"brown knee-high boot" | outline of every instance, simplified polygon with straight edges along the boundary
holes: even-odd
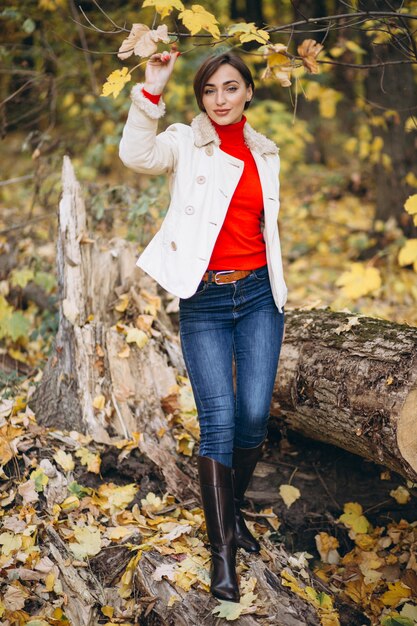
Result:
[[[202,501],[212,558],[211,563],[211,592],[217,599],[239,602],[240,598],[239,589],[236,572],[236,547],[234,535],[235,523],[235,517],[233,483],[233,469],[213,459],[203,456],[198,456],[198,468]]]
[[[258,553],[260,550],[260,545],[250,532],[246,525],[241,510],[243,504],[245,492],[248,486],[256,465],[262,454],[264,442],[254,448],[234,448],[233,453],[234,483],[235,519],[235,539],[237,547],[244,548],[247,552]]]

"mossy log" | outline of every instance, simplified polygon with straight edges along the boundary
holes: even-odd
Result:
[[[282,418],[289,427],[311,438],[338,446],[393,469],[412,481],[417,481],[417,328],[393,323],[376,318],[325,310],[289,311],[286,315],[285,335],[272,405],[272,414]]]

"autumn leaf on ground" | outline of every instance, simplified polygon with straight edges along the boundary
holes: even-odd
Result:
[[[414,224],[417,225],[417,194],[412,194],[414,195],[409,196],[404,205],[405,210],[409,213],[409,214],[414,216]]]
[[[352,529],[356,533],[366,534],[370,529],[370,523],[363,514],[363,510],[361,505],[353,502],[345,503],[344,509],[344,513],[339,517],[339,521],[343,523],[346,526]]]
[[[242,614],[247,614],[255,611],[257,608],[254,602],[257,597],[252,591],[242,595],[239,602],[220,601],[219,605],[212,610],[213,615],[217,614],[219,618],[224,618],[228,621],[233,621],[239,619]]]
[[[292,485],[284,484],[285,485],[280,485],[279,492],[287,507],[288,508],[298,499],[300,498],[300,490]]]
[[[102,394],[98,395],[93,399],[93,407],[98,410],[103,410],[105,406],[105,396]]]
[[[46,475],[44,470],[42,467],[38,467],[37,469],[32,472],[31,471],[30,478],[34,481],[35,485],[35,488],[37,492],[42,492],[44,489],[49,480],[48,476]]]
[[[412,593],[410,587],[406,586],[400,581],[396,581],[396,582],[388,584],[389,590],[384,593],[381,597],[382,602],[387,606],[395,607],[399,605],[402,600],[411,597]]]
[[[69,471],[73,470],[75,466],[74,461],[71,454],[64,451],[60,448],[53,457],[57,464],[61,466],[65,471]]]
[[[409,501],[411,497],[409,492],[405,487],[400,485],[397,489],[393,490],[390,491],[390,496],[392,497],[396,500],[398,504],[407,504]]]
[[[74,535],[78,542],[69,543],[68,546],[76,558],[81,560],[87,556],[93,556],[99,553],[101,549],[101,535],[99,529],[93,526],[77,527],[74,531]]]
[[[310,73],[317,74],[319,71],[317,62],[316,58],[323,48],[323,45],[319,43],[312,39],[306,39],[298,46],[297,51],[299,55],[302,59],[303,64],[307,69]]]
[[[126,339],[126,343],[135,343],[140,349],[144,347],[148,342],[149,338],[145,332],[137,328],[129,328],[127,332]]]
[[[158,13],[160,13],[162,19],[171,13],[174,8],[180,11],[184,10],[184,6],[181,0],[144,0],[141,8],[149,7],[153,6]]]
[[[264,51],[264,57],[267,61],[267,66],[260,77],[263,79],[274,77],[279,81],[282,87],[287,87],[291,85],[290,75],[294,68],[293,64],[286,54],[287,50],[287,46],[280,44],[273,45],[268,45]]]
[[[35,481],[31,479],[21,484],[18,487],[18,493],[22,496],[24,505],[35,502],[39,500],[39,496],[36,488]]]
[[[351,263],[351,269],[343,273],[335,282],[336,286],[342,287],[343,295],[354,300],[373,292],[380,288],[381,284],[381,278],[379,270],[373,267],[366,267],[360,262]]]
[[[193,35],[197,34],[201,29],[207,30],[215,39],[219,39],[220,33],[218,26],[217,27],[218,21],[213,14],[209,13],[203,6],[197,4],[193,4],[190,11],[190,9],[183,10],[178,16],[182,20],[184,25],[191,33]]]
[[[107,96],[111,95],[115,98],[119,95],[125,84],[131,80],[131,75],[128,71],[128,67],[124,67],[120,70],[114,70],[107,78],[105,83],[103,84],[101,96]]]
[[[322,562],[324,563],[337,564],[340,560],[340,556],[337,550],[339,546],[339,541],[334,537],[325,532],[321,532],[315,536],[316,545]]]
[[[21,269],[14,269],[10,274],[10,284],[13,286],[18,286],[22,288],[25,288],[29,281],[33,280],[34,276],[34,270],[27,268],[23,268]]]
[[[155,53],[157,49],[157,42],[161,41],[165,43],[169,43],[168,29],[166,24],[159,25],[156,30],[152,30],[144,24],[138,23],[134,23],[128,37],[122,42],[117,55],[120,59],[124,60],[133,54],[143,57],[148,57]]]
[[[112,515],[125,509],[130,502],[134,499],[136,493],[139,487],[134,483],[122,486],[117,486],[112,483],[100,485],[96,495],[91,499],[111,515]]]
[[[101,463],[101,459],[99,454],[95,454],[91,452],[85,447],[81,447],[75,452],[75,456],[79,458],[82,465],[86,465],[88,471],[94,473],[99,474],[100,470]]]
[[[244,22],[232,25],[228,30],[228,35],[233,35],[240,34],[239,40],[244,43],[254,40],[262,44],[270,39],[269,33],[265,30],[259,29],[256,27],[254,22],[249,23]]]
[[[401,266],[405,266],[413,263],[413,268],[417,273],[417,239],[408,239],[403,247],[399,250],[398,261]]]

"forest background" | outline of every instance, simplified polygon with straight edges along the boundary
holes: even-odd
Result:
[[[173,37],[181,54],[164,95],[168,112],[159,125],[160,130],[175,121],[189,123],[198,112],[190,79],[206,54],[232,49],[241,54],[255,76],[256,96],[246,116],[253,127],[279,144],[281,160],[281,196],[280,229],[286,280],[289,289],[288,308],[346,310],[416,327],[417,321],[417,19],[405,19],[417,13],[417,2],[378,1],[294,0],[205,0],[202,6],[218,20],[221,32],[242,20],[254,25],[251,30],[273,28],[268,42],[288,47],[274,69],[259,47],[263,38],[243,43],[238,35],[216,40],[207,28],[191,38],[178,17],[178,8],[163,21],[183,37]],[[102,95],[103,85],[114,70],[137,65],[139,59],[118,60],[117,51],[135,21],[156,27],[154,6],[142,8],[138,2],[43,0],[18,3],[6,0],[0,10],[2,37],[0,48],[0,171],[0,383],[2,387],[2,419],[16,418],[26,408],[26,394],[39,380],[50,353],[58,323],[56,263],[57,209],[61,193],[62,156],[69,155],[81,184],[89,218],[89,232],[92,237],[120,237],[136,243],[138,253],[158,229],[168,205],[168,186],[165,177],[150,178],[129,172],[118,159],[118,145],[130,102],[129,87],[143,79],[143,65],[136,69],[117,97]],[[306,37],[324,46],[317,57],[318,73],[308,71],[296,49]]]

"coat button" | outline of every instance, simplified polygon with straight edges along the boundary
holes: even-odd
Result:
[[[185,213],[188,215],[190,215],[194,214],[195,210],[193,206],[189,205],[185,207]]]
[[[171,245],[172,250],[176,251],[177,250],[177,246],[175,242],[173,241],[172,240]]]
[[[201,175],[196,178],[197,183],[200,184],[204,184],[206,181],[206,177]]]
[[[209,156],[212,156],[214,151],[213,146],[212,144],[208,144],[205,149],[205,153]]]

